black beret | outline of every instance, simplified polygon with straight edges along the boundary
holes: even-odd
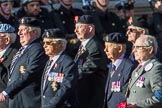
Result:
[[[152,0],[155,2],[159,1],[162,2],[162,0]]]
[[[80,16],[77,22],[77,23],[88,24],[94,24],[94,20],[93,16],[89,15],[83,15],[81,16]]]
[[[130,10],[134,8],[134,2],[128,2],[124,3],[124,5],[121,4],[121,2],[117,2],[115,6],[118,10],[124,9],[123,8],[123,6],[126,10]]]
[[[147,21],[147,15],[142,15],[141,17],[137,18],[133,18],[131,23],[128,23],[129,27],[131,25],[138,27],[145,28],[149,28],[149,25]]]
[[[122,44],[126,44],[127,40],[125,36],[124,37],[121,33],[115,32],[113,33],[111,33],[105,36],[103,39],[105,42],[116,43]]]
[[[35,2],[40,2],[40,0],[21,0],[22,5],[24,5],[24,6],[28,4],[28,3]]]
[[[62,38],[60,39],[65,39],[65,35],[59,28],[56,28],[52,29],[46,29],[43,34],[42,37],[43,38],[48,38],[55,39],[60,38],[58,39]]]
[[[40,21],[37,19],[33,17],[24,17],[20,19],[19,22],[20,25],[24,25],[34,27],[40,27]]]
[[[14,0],[0,0],[0,3],[9,2],[14,2]]]

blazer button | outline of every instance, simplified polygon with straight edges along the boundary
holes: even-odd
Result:
[[[12,79],[9,79],[9,83],[11,80]]]
[[[45,98],[45,95],[43,95],[43,98]]]

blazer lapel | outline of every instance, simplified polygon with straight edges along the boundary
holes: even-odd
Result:
[[[111,77],[110,72],[109,72],[109,82],[108,82],[109,83],[107,87],[110,89],[107,89],[107,91],[112,89],[108,87],[112,87],[112,82],[111,81],[120,81],[121,77],[123,76],[122,74],[123,74],[122,72],[124,68],[124,65],[125,65],[125,59],[123,59],[123,60],[115,72],[114,72],[114,75]],[[113,92],[113,91],[108,91],[111,92],[107,98],[108,100],[110,98]],[[115,80],[113,80],[114,78]],[[110,70],[112,70],[110,69]],[[112,80],[110,81],[110,80]]]
[[[52,72],[58,72],[60,68],[61,63],[64,57],[61,53],[60,57],[59,57],[51,68],[49,73]],[[44,94],[44,92],[47,88],[50,83],[50,81],[48,81],[48,75],[45,80],[44,78],[44,81],[42,82],[46,81],[44,87],[43,92]],[[51,86],[51,85],[50,84],[50,86]]]
[[[132,87],[141,76],[145,71],[144,67],[145,69],[145,66],[153,59],[148,60],[143,66],[142,64],[142,66],[139,70],[138,67],[133,71],[132,77],[135,77],[135,78],[131,80],[130,85],[130,89]],[[135,74],[139,75],[136,77],[135,76],[137,75]]]

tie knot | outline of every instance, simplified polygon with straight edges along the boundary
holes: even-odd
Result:
[[[137,67],[137,70],[139,70],[142,66],[140,63]]]
[[[52,59],[51,60],[50,59],[48,63],[49,65],[54,61]]]
[[[116,69],[116,67],[113,63],[112,66],[113,71],[117,70]]]

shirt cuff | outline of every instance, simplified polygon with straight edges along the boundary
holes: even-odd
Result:
[[[8,94],[4,91],[2,91],[2,93],[4,96],[8,96]]]

